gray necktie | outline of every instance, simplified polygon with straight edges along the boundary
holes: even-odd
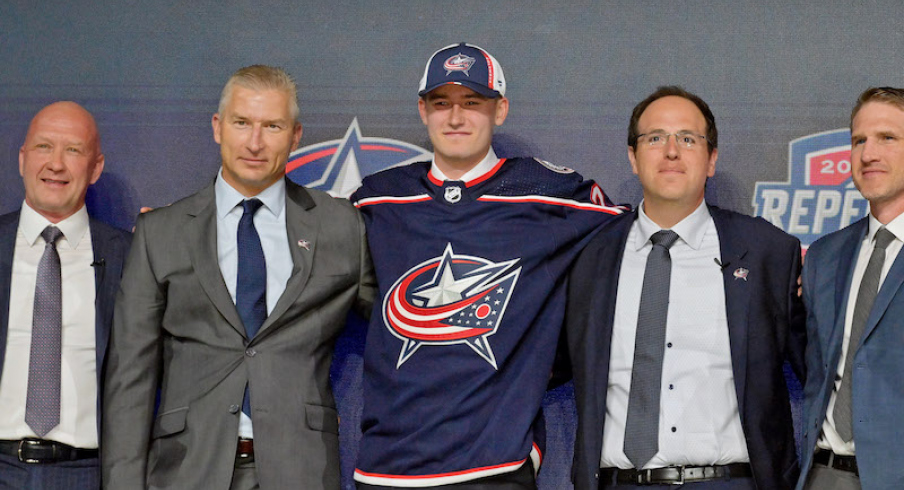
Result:
[[[658,451],[658,435],[662,369],[665,341],[671,271],[671,261],[669,249],[679,237],[672,230],[661,230],[651,237],[653,246],[648,256],[645,270],[636,332],[634,357],[625,433],[624,452],[637,469],[641,469]]]
[[[60,423],[60,412],[61,355],[62,351],[61,333],[62,311],[60,259],[56,247],[56,241],[64,235],[57,227],[47,226],[41,234],[46,243],[37,271],[28,380],[25,421],[39,437],[43,437]]]
[[[852,416],[852,375],[853,359],[866,325],[867,320],[878,292],[881,274],[885,260],[885,249],[895,238],[894,234],[882,227],[875,233],[875,244],[859,287],[853,315],[849,342],[845,360],[843,374],[839,388],[837,392],[833,415],[836,431],[845,443],[853,439]]]

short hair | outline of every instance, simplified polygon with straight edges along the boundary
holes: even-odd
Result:
[[[636,146],[638,137],[638,123],[641,116],[648,107],[652,103],[659,99],[670,96],[677,96],[688,100],[695,104],[702,114],[706,123],[706,138],[709,152],[712,153],[713,150],[718,147],[718,132],[714,116],[708,105],[703,99],[679,86],[661,86],[655,91],[635,106],[632,113],[628,129],[628,146],[636,150]]]
[[[890,104],[895,106],[904,111],[904,89],[891,87],[872,87],[861,93],[851,113],[850,120],[850,127],[852,128],[854,118],[866,103],[871,102],[878,102]]]
[[[299,113],[299,107],[297,97],[297,85],[293,78],[282,68],[263,65],[251,65],[238,70],[228,80],[222,91],[218,107],[218,112],[223,113],[227,101],[230,97],[233,89],[236,85],[256,91],[271,90],[282,91],[289,95],[292,118],[297,121]]]

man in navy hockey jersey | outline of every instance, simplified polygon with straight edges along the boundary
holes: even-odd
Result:
[[[355,477],[359,489],[390,488],[533,488],[542,457],[544,433],[540,408],[554,358],[565,307],[565,273],[594,230],[623,209],[611,206],[599,187],[573,171],[530,158],[499,159],[491,146],[494,127],[505,122],[509,104],[503,72],[497,61],[482,48],[462,43],[441,49],[431,56],[420,84],[418,108],[434,148],[434,160],[389,169],[366,178],[352,199],[364,216],[382,299],[375,305],[365,346],[363,431]]]

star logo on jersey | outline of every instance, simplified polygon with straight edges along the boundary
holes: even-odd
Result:
[[[821,236],[845,227],[864,216],[868,211],[867,202],[855,187],[851,175],[850,148],[850,131],[845,128],[808,135],[789,142],[788,171],[788,180],[784,182],[757,182],[753,197],[754,215],[762,217],[776,226],[799,239],[804,249]]]
[[[469,76],[468,70],[473,66],[476,61],[475,58],[458,53],[445,61],[443,66],[446,71],[446,77],[454,71],[461,71],[467,76]]]
[[[342,139],[328,141],[301,148],[291,153],[287,165],[286,172],[290,179],[297,184],[326,191],[332,196],[347,198],[360,186],[363,177],[387,168],[432,159],[432,154],[421,147],[393,139],[362,136],[357,119],[355,117]]]
[[[496,263],[479,257],[455,254],[450,242],[441,256],[424,261],[403,274],[390,289],[384,299],[383,310],[384,322],[391,333],[403,342],[397,366],[401,367],[423,345],[443,346],[465,344],[494,368],[498,369],[488,338],[497,332],[502,320],[521,270],[516,259]]]

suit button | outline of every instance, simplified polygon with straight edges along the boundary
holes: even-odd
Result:
[[[250,357],[254,357],[256,354],[256,350],[252,348],[250,348],[245,351],[245,354]]]
[[[238,413],[239,409],[240,409],[239,405],[235,404],[233,404],[229,406],[229,412],[232,414]]]

